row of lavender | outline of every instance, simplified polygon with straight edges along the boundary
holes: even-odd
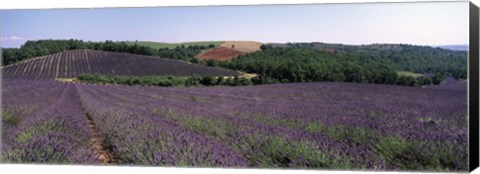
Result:
[[[467,170],[467,108],[466,91],[441,90],[367,84],[331,83],[306,83],[304,84],[282,84],[245,87],[179,88],[134,87],[112,86],[79,85],[80,97],[88,113],[92,115],[102,134],[122,164],[208,166],[334,168],[349,169],[428,170]]]
[[[72,50],[34,59],[21,63],[8,66],[3,68],[3,77],[8,78],[37,80],[41,80],[59,78],[72,78],[77,77],[81,74],[86,73],[91,74],[95,73],[104,74],[138,76],[153,75],[179,75],[184,76],[196,74],[201,75],[239,75],[234,71],[225,69],[209,67],[187,63],[176,60],[157,58],[149,56],[137,55],[133,55],[125,53],[121,53],[89,50]]]
[[[17,80],[3,80],[2,93],[2,161],[16,163],[67,163],[98,164],[98,157],[90,146],[91,131],[89,131],[87,121],[80,106],[75,86],[71,85],[52,82],[31,81]]]
[[[16,162],[85,163],[98,163],[97,155],[92,152],[89,142],[91,135],[85,114],[90,115],[104,141],[106,148],[111,149],[119,164],[132,165],[212,166],[217,167],[272,167],[401,170],[467,170],[467,103],[465,91],[432,89],[368,84],[334,83],[314,83],[280,84],[243,87],[175,88],[105,86],[9,80],[3,88],[3,135],[2,160]]]

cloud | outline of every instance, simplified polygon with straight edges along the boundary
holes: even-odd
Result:
[[[1,42],[2,41],[16,41],[25,40],[24,38],[17,36],[12,35],[14,36],[0,37]]]

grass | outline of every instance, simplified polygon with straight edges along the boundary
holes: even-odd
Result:
[[[342,155],[324,148],[309,140],[294,140],[284,136],[275,134],[266,134],[259,131],[252,133],[244,134],[240,134],[242,128],[230,124],[227,120],[181,114],[169,108],[156,108],[154,112],[168,119],[176,122],[182,126],[198,133],[207,135],[223,141],[230,141],[231,138],[236,139],[230,146],[241,154],[254,166],[264,167],[285,168],[293,166],[303,168],[326,168],[349,169],[362,168],[362,164],[355,164],[351,162],[348,156]],[[298,123],[294,126],[292,126],[293,122],[289,122],[281,119],[276,121],[271,120],[265,115],[257,113],[236,113],[231,116],[240,116],[245,118],[276,125],[298,127],[302,128],[309,132],[316,133],[326,133],[328,137],[336,141],[345,141],[352,146],[363,145],[370,148],[384,161],[387,166],[393,170],[418,170],[441,171],[464,170],[464,164],[458,164],[458,161],[464,161],[461,156],[454,154],[455,145],[448,143],[440,143],[425,142],[420,140],[408,141],[402,137],[388,136],[383,135],[369,128],[343,125],[326,126],[320,122]]]
[[[294,120],[279,118],[273,118],[267,115],[262,114],[258,113],[243,112],[239,112],[237,113],[233,113],[233,115],[238,115],[246,119],[252,119],[259,122],[260,123],[268,125],[275,126],[287,127],[293,129],[303,129],[306,131],[314,133],[318,133],[322,132],[327,129],[326,128],[324,124],[320,122],[308,122],[300,120]]]
[[[244,141],[240,146],[253,149],[255,150],[254,154],[246,157],[252,164],[258,164],[262,167],[281,167],[281,168],[294,166],[306,168],[353,168],[354,166],[349,160],[342,156],[333,155],[335,156],[333,158],[330,151],[321,148],[316,144],[307,140],[293,141],[281,136],[270,136],[259,133],[255,133],[247,136]]]
[[[331,126],[327,128],[327,133],[329,137],[330,138],[334,140],[339,141],[345,139],[347,137],[348,133],[345,126],[341,125],[337,125],[339,126]]]
[[[3,162],[12,163],[51,163],[70,164],[74,162],[66,157],[61,153],[56,150],[50,146],[43,147],[33,146],[27,146],[27,148],[23,147],[22,148],[16,147],[12,148],[7,151],[3,152],[2,159]]]
[[[181,114],[177,112],[170,108],[156,108],[152,111],[169,120],[174,121],[181,125],[181,126],[189,129],[197,133],[205,134],[214,137],[216,137],[223,140],[224,139],[237,133],[238,129],[233,125],[226,121],[221,119],[217,119],[198,116],[192,116],[188,114]]]
[[[362,144],[367,145],[373,142],[371,141],[377,137],[381,134],[371,129],[369,129],[362,127],[348,127],[344,125],[337,125],[335,126],[331,126],[326,129],[327,131],[327,135],[332,139],[337,141],[341,141],[346,140],[354,144]]]
[[[275,126],[279,126],[291,128],[302,128],[306,126],[304,122],[300,120],[294,120],[279,118],[273,118],[267,115],[259,113],[244,112],[240,112],[238,113],[234,113],[234,115],[238,115],[243,118],[248,119],[252,119],[258,122],[266,125]]]
[[[415,78],[420,77],[425,75],[417,73],[405,71],[400,71],[396,73],[400,76],[410,76]]]
[[[378,153],[381,157],[388,165],[401,170],[418,170],[441,171],[447,171],[465,168],[467,166],[457,166],[456,161],[463,161],[460,156],[457,155],[453,152],[454,146],[450,144],[445,143],[440,146],[439,144],[427,144],[425,145],[434,150],[428,152],[422,145],[426,142],[418,141],[408,141],[400,137],[393,137],[387,136],[385,137],[381,137],[377,143],[373,147],[374,151]]]
[[[21,120],[19,117],[8,111],[5,111],[5,109],[2,113],[2,123],[7,124],[17,125]]]
[[[308,123],[306,127],[307,131],[312,132],[322,132],[325,128],[325,126],[323,124],[319,123]]]
[[[207,46],[211,44],[213,44],[216,46],[218,46],[224,43],[224,41],[208,41],[192,42],[174,43],[155,42],[147,41],[137,41],[139,42],[131,41],[126,41],[125,43],[129,45],[134,45],[135,43],[138,45],[143,46],[147,46],[155,49],[166,48],[173,49],[178,46],[185,45],[185,46],[196,45],[202,45]]]
[[[187,128],[195,132],[207,135],[222,140],[237,137],[242,140],[231,145],[240,152],[245,152],[244,156],[252,165],[264,167],[291,167],[293,166],[307,168],[351,168],[355,167],[348,158],[334,154],[325,149],[320,148],[316,143],[306,140],[290,140],[283,136],[277,135],[268,135],[258,132],[245,135],[239,134],[240,128],[230,124],[226,120],[194,116],[179,113],[170,108],[164,108],[160,107],[153,110],[153,112],[169,120],[175,121],[183,127]],[[323,125],[319,124],[310,124],[309,128],[313,131],[318,131],[323,130]]]
[[[33,126],[28,129],[24,131],[19,135],[17,137],[17,141],[23,143],[27,142],[32,138],[37,135],[41,135],[49,132],[57,130],[61,128],[61,125],[57,124],[53,122],[46,122],[46,123],[36,127]]]

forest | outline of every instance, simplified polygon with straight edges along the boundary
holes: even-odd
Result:
[[[211,66],[218,66],[241,71],[258,74],[257,78],[252,79],[254,84],[297,82],[312,82],[325,81],[348,82],[368,83],[391,84],[413,86],[422,86],[441,83],[448,74],[440,71],[435,72],[430,76],[415,77],[398,75],[399,68],[392,62],[387,59],[382,59],[380,55],[370,53],[354,52],[339,52],[335,53],[306,48],[298,48],[294,47],[286,48],[266,46],[262,46],[262,51],[257,52],[241,56],[231,61],[226,62],[210,60],[200,61],[200,63]]]
[[[345,52],[364,55],[375,61],[392,63],[395,68],[408,71],[425,74],[441,73],[446,76],[451,76],[457,79],[465,79],[467,76],[467,51],[456,51],[439,48],[435,48],[428,46],[420,46],[405,44],[382,44],[360,45],[356,46],[337,44],[315,43],[287,43],[286,47],[303,48],[308,48],[320,50],[326,50],[336,52]]]

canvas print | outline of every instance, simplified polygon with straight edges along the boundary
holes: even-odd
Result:
[[[420,3],[372,3],[226,6],[19,10],[1,10],[2,89],[1,98],[1,162],[19,164],[45,164],[242,168],[342,170],[417,171],[463,172],[468,170],[468,72],[468,2],[424,2]]]

